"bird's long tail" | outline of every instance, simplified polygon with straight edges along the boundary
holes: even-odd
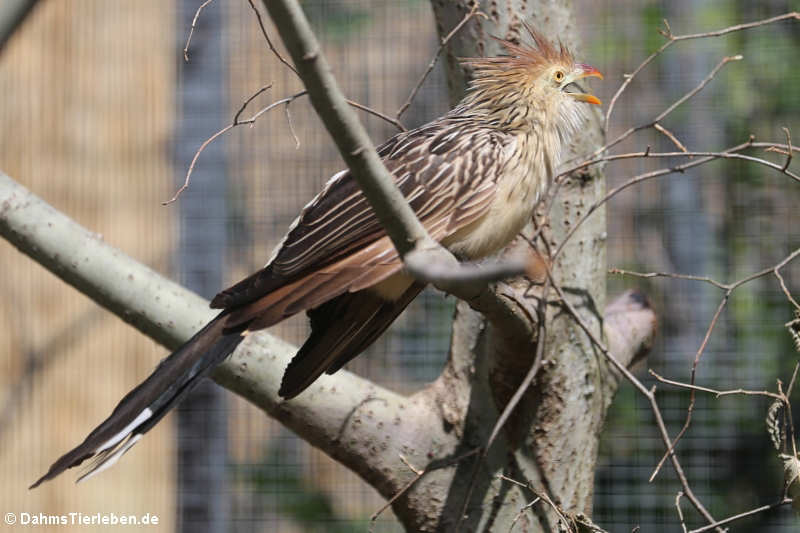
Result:
[[[247,324],[243,324],[232,330],[225,328],[225,317],[227,313],[223,312],[208,324],[181,347],[162,361],[147,379],[127,394],[119,403],[109,417],[90,433],[82,443],[58,459],[42,477],[29,487],[33,489],[43,482],[55,477],[67,469],[78,465],[90,458],[95,458],[77,481],[84,480],[110,467],[210,372],[228,356],[244,338],[242,334]]]

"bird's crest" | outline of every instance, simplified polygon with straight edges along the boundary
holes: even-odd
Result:
[[[557,46],[553,44],[527,22],[522,22],[533,44],[518,43],[496,37],[492,37],[505,48],[507,55],[482,58],[461,58],[462,64],[473,67],[475,79],[504,77],[518,75],[535,77],[540,71],[549,66],[558,63],[570,66],[574,61],[572,54],[560,41]]]

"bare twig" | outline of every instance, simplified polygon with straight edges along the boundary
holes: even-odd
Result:
[[[786,136],[787,141],[786,146],[787,155],[786,160],[781,170],[785,172],[788,168],[792,160],[792,153],[793,155],[792,146],[792,142],[790,130],[786,127],[781,127]]]
[[[299,93],[291,97],[280,100],[264,108],[248,119],[244,120],[240,120],[241,115],[249,104],[258,96],[270,88],[271,84],[261,88],[247,98],[239,109],[235,114],[231,124],[224,127],[212,135],[204,141],[195,153],[185,176],[184,182],[170,199],[162,203],[162,205],[168,205],[176,201],[181,194],[189,187],[192,173],[199,157],[206,147],[219,137],[236,127],[245,124],[252,124],[265,112],[275,107],[281,103],[285,103],[302,95]]]
[[[676,509],[679,519],[682,530],[685,533],[687,533],[687,528],[685,524],[684,517],[680,505],[680,500],[683,495],[683,492],[679,491],[676,495],[675,501],[675,505]]]
[[[757,391],[741,389],[725,390],[719,390],[676,381],[665,378],[654,371],[650,368],[649,373],[661,382],[678,387],[713,394],[719,397],[731,395],[739,395],[762,396],[780,400],[784,399],[784,395],[767,391]]]
[[[471,9],[455,27],[445,37],[440,40],[440,45],[428,65],[426,69],[416,84],[412,89],[404,104],[400,107],[396,114],[396,118],[399,119],[412,103],[418,92],[434,67],[439,57],[446,46],[455,34],[475,16],[478,15],[486,19],[487,15],[482,12],[478,11],[479,3],[475,2]]]
[[[769,274],[784,266],[800,254],[800,248],[790,254],[775,266],[767,268],[727,285],[708,279],[697,278],[701,281],[707,281],[726,291],[717,308],[707,329],[702,342],[695,355],[691,370],[690,385],[695,386],[696,373],[699,362],[718,320],[726,306],[733,292],[738,288],[746,283]],[[672,443],[672,448],[668,449],[658,463],[650,477],[650,483],[654,480],[669,455],[674,452],[674,448],[689,429],[696,400],[694,388],[692,389],[687,410],[687,416],[682,428],[676,436]]]
[[[420,470],[414,467],[401,455],[400,458],[408,468],[416,475],[412,478],[380,508],[370,517],[370,525],[368,531],[373,532],[377,518],[399,498],[409,490],[423,477],[430,472],[455,465],[463,460],[476,454],[480,451],[479,447],[453,458],[445,460],[432,460],[424,469]]]
[[[280,62],[288,68],[295,74],[299,76],[295,67],[282,56],[274,45],[265,28],[262,17],[259,11],[252,0],[247,0],[256,17],[259,27],[268,47]]]
[[[716,75],[727,63],[734,61],[738,61],[742,59],[741,55],[724,57],[711,71],[708,75],[699,82],[696,86],[674,102],[658,115],[651,121],[640,125],[631,127],[615,138],[614,140],[607,143],[596,150],[591,157],[595,157],[622,142],[636,132],[653,127],[670,114],[677,108],[700,92]],[[614,102],[612,98],[610,109]],[[606,123],[606,132],[609,126]]]
[[[668,138],[677,148],[683,152],[688,152],[688,150],[677,138],[672,132],[657,122],[653,127],[658,131]],[[647,157],[649,154],[649,145],[647,150],[643,157]]]
[[[240,107],[234,116],[232,123],[233,126],[240,125],[240,120],[241,114],[245,111],[246,107],[257,97],[264,92],[272,87],[272,84],[269,84],[262,87],[255,92],[246,99]]]
[[[539,493],[530,482],[524,483],[504,475],[505,474],[498,474],[496,478],[504,480],[516,485],[527,489],[537,496],[535,500],[527,505],[523,509],[531,507],[534,504],[540,499],[549,505],[554,511],[563,525],[571,531],[571,521],[567,518],[562,510],[549,496],[546,492]]]
[[[412,465],[404,455],[400,454],[399,457],[404,464],[413,472],[418,476],[419,476],[423,475],[424,471],[417,468]]]
[[[785,498],[777,502],[752,509],[752,510],[735,515],[729,517],[709,524],[705,526],[689,531],[689,533],[702,533],[726,525],[743,518],[767,511],[792,503],[792,499]]]
[[[517,522],[520,520],[527,510],[531,509],[535,504],[542,500],[541,497],[538,496],[523,506],[514,518],[511,523],[509,529],[509,533],[512,532]]]
[[[185,46],[183,52],[185,62],[188,62],[189,60],[188,52],[191,40],[199,17],[202,10],[209,4],[214,0],[207,0],[201,4],[196,11],[193,18],[190,29]]]
[[[21,26],[38,2],[35,0],[6,0],[0,4],[0,52],[2,52],[11,37]]]
[[[295,75],[299,75],[295,67],[287,60],[283,56],[277,49],[271,39],[266,29],[260,12],[252,0],[247,0],[256,17],[260,30],[268,48],[276,57],[279,61],[292,71]],[[377,117],[393,125],[400,131],[406,131],[405,127],[399,120],[352,100],[348,99],[347,102],[349,105],[367,113]],[[288,105],[286,111],[288,116]],[[299,146],[299,141],[296,142]]]
[[[798,452],[796,440],[796,436],[793,424],[793,417],[791,403],[789,399],[796,381],[800,367],[800,362],[796,363],[796,364],[785,395],[784,403],[786,407],[788,415],[787,418],[793,457],[798,458]]]
[[[534,499],[524,505],[518,512],[513,519],[509,527],[509,533],[512,532],[517,522],[524,516],[525,512],[532,508],[536,504],[543,499],[537,495]]]
[[[628,275],[643,278],[665,277],[669,278],[699,281],[705,282],[721,289],[727,289],[728,286],[708,277],[673,273],[657,272],[650,272],[644,273],[638,272],[615,268],[608,269],[609,274]]]
[[[291,118],[290,111],[290,102],[286,102],[284,107],[285,115],[287,122],[288,127],[292,136],[295,141],[295,148],[298,149],[300,148],[300,141],[295,131],[293,123]]]
[[[799,255],[800,255],[800,248],[799,248],[774,267],[773,272],[779,282],[781,288],[790,303],[794,306],[796,310],[800,311],[800,304],[791,294],[787,287],[784,279],[780,272],[780,270]]]
[[[751,147],[774,146],[774,143],[754,143],[752,137],[746,142],[729,148],[721,152],[675,152],[660,154],[639,152],[635,154],[623,154],[619,156],[608,156],[599,160],[587,161],[559,174],[558,178],[562,178],[577,170],[596,164],[602,160],[608,161],[636,157],[655,157],[698,156],[698,158],[684,163],[651,171],[636,175],[610,191],[602,198],[590,206],[584,213],[573,225],[554,253],[553,260],[559,255],[568,241],[582,224],[601,206],[626,189],[642,182],[673,173],[681,173],[687,170],[720,158],[741,159],[761,164],[781,171],[781,166],[767,161],[737,153]],[[800,183],[800,176],[787,171],[781,172]]]
[[[677,36],[673,34],[666,19],[664,22],[666,30],[658,32],[668,39],[665,43],[643,61],[631,74],[625,75],[625,79],[610,101],[606,114],[604,128],[608,131],[611,116],[615,107],[617,101],[637,75],[657,57],[676,42],[704,38],[721,36],[729,33],[753,28],[791,19],[800,20],[800,13],[796,12],[792,12],[778,16],[750,23],[740,24],[732,26],[716,31],[701,33],[682,35]]]
[[[365,112],[381,119],[391,124],[396,127],[400,131],[407,131],[407,128],[397,119],[391,117],[372,108],[366,106],[355,101],[348,99],[347,101],[349,105],[355,108]]]
[[[282,98],[259,110],[249,118],[242,120],[240,116],[252,100],[272,86],[271,84],[261,88],[246,99],[235,115],[232,123],[216,132],[203,142],[194,155],[186,174],[184,182],[170,199],[161,204],[168,205],[176,201],[179,197],[190,185],[190,179],[199,156],[209,144],[235,127],[243,125],[253,125],[264,114],[281,105],[285,105],[285,111],[290,131],[298,148],[300,143],[294,130],[289,111],[289,105],[295,100],[308,94],[305,89],[287,97]],[[391,123],[404,130],[403,126],[397,121],[372,109],[350,100],[345,100],[348,104],[355,108],[377,116]]]
[[[558,179],[571,173],[599,163],[638,158],[708,157],[702,163],[718,159],[739,159],[759,164],[777,171],[800,183],[800,175],[787,169],[780,165],[764,159],[739,153],[738,152],[748,148],[753,147],[757,144],[761,145],[778,146],[774,143],[744,143],[720,152],[698,151],[664,152],[651,152],[649,147],[643,152],[634,152],[610,155],[596,158],[582,163],[560,173]],[[684,168],[675,171],[684,171]]]

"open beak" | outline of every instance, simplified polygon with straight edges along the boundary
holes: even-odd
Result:
[[[578,80],[589,77],[597,77],[603,80],[603,75],[596,69],[590,65],[582,64],[576,64],[573,72],[572,72],[568,83],[572,83]],[[568,95],[576,100],[591,104],[600,105],[603,103],[598,98],[593,95],[587,93],[577,92],[578,93],[567,92]]]

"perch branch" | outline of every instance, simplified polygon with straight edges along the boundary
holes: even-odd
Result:
[[[177,348],[217,313],[209,308],[207,301],[127,256],[49,205],[0,171],[0,235],[57,276],[149,337],[170,349]],[[281,375],[297,349],[263,331],[248,337],[229,358],[214,371],[213,378],[220,384],[238,394],[268,413],[302,437],[362,475],[380,473],[398,452],[394,446],[378,453],[367,453],[358,447],[386,438],[387,429],[365,424],[348,425],[348,421],[363,407],[367,398],[376,417],[394,418],[403,411],[405,398],[342,369],[333,376],[323,376],[302,395],[287,403],[278,397]],[[413,419],[408,419],[404,425],[413,436],[444,438],[434,431],[423,431],[419,428],[432,426],[435,414],[420,406]]]

